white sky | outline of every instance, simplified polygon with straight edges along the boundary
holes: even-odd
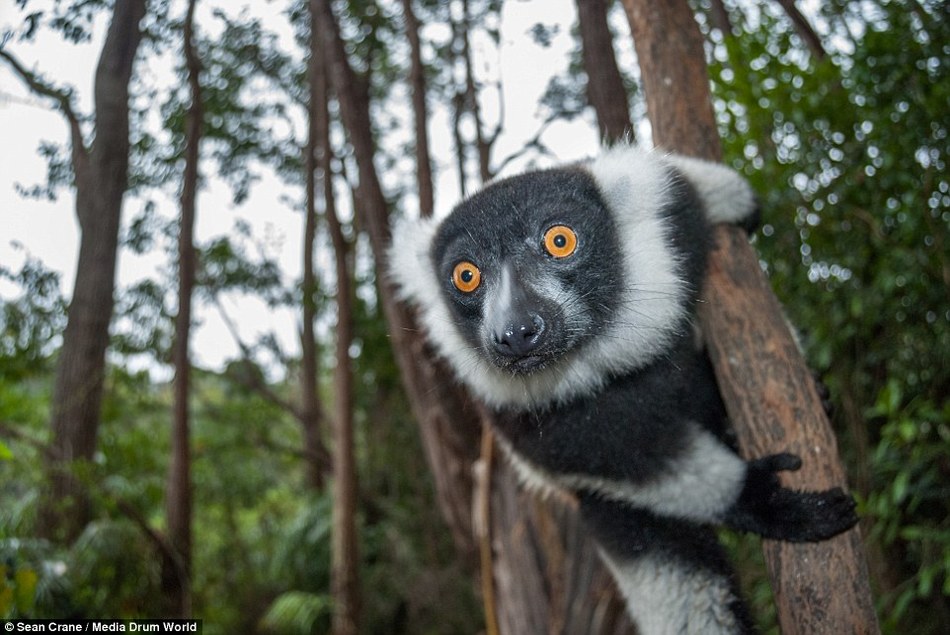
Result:
[[[24,199],[14,191],[15,182],[28,187],[45,181],[46,163],[35,151],[42,140],[61,142],[67,139],[67,128],[61,115],[44,100],[36,99],[6,67],[0,63],[0,127],[5,149],[0,155],[0,264],[16,271],[28,253],[62,275],[63,294],[71,295],[78,248],[78,233],[72,192],[64,190],[55,202]],[[564,69],[571,44],[569,30],[575,18],[573,0],[523,0],[506,2],[502,18],[501,74],[504,82],[504,131],[495,148],[495,162],[517,149],[536,132],[541,119],[536,103],[551,77]],[[199,196],[196,236],[199,243],[230,232],[236,218],[247,220],[279,258],[287,283],[299,280],[303,218],[281,198],[298,199],[301,194],[267,174],[252,190],[249,200],[235,209],[225,184],[212,182]],[[71,84],[78,94],[78,112],[90,113],[93,72],[106,25],[102,21],[92,44],[78,46],[62,42],[58,35],[46,33],[30,46],[14,41],[7,46],[29,68],[40,70],[57,85]],[[254,298],[229,298],[228,309],[247,341],[253,341],[257,333],[276,332],[288,353],[297,352],[298,315],[292,310],[273,311]],[[196,365],[217,368],[238,351],[214,308],[196,305],[197,326],[192,343]],[[436,208],[442,213],[451,208],[458,196],[447,116],[436,110],[429,125],[437,171]],[[591,114],[586,119],[553,125],[543,139],[561,161],[569,161],[595,153],[598,141]],[[118,291],[145,277],[157,277],[158,268],[169,263],[169,256],[157,253],[140,257],[123,250],[118,263]],[[562,25],[550,48],[538,47],[526,33],[535,22]],[[497,72],[499,53],[475,44],[476,72]],[[20,13],[8,3],[0,4],[0,32],[19,25]],[[251,13],[263,16],[269,10],[268,22],[278,25],[283,20],[272,3],[256,3]],[[486,95],[481,104],[489,122],[497,116],[497,97]],[[162,214],[170,216],[177,214],[172,194],[158,197]],[[139,211],[142,202],[127,198],[122,217],[125,224]],[[0,297],[10,297],[12,287],[0,283]],[[240,4],[226,3],[230,14],[237,15]],[[199,28],[210,28],[209,21],[202,23],[199,15]],[[522,162],[511,167],[508,172],[524,167]],[[212,175],[210,164],[204,171]]]

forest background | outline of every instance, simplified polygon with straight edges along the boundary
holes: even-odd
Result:
[[[466,496],[450,501],[453,484],[429,470],[441,439],[415,421],[402,387],[376,270],[379,233],[372,206],[391,216],[441,211],[491,177],[581,158],[626,132],[648,146],[651,132],[629,27],[620,3],[494,1],[281,3],[18,1],[2,12],[0,110],[4,128],[3,192],[0,298],[0,616],[201,616],[208,632],[325,632],[334,614],[350,616],[335,632],[478,632],[484,622],[471,491],[477,490],[478,436],[447,441],[474,446],[460,472]],[[950,621],[950,370],[950,286],[948,149],[950,28],[943,2],[739,2],[692,2],[704,41],[725,160],[750,178],[762,201],[764,221],[753,239],[763,268],[801,334],[807,358],[829,390],[835,429],[861,515],[876,603],[884,632],[936,633]],[[118,285],[101,275],[84,301],[109,329],[99,405],[74,416],[95,423],[83,439],[64,440],[63,414],[83,400],[63,400],[69,300],[80,296],[78,227],[92,235],[90,191],[100,191],[114,169],[89,176],[122,131],[129,148],[128,177],[112,188],[125,209],[112,228],[119,256]],[[97,56],[124,51],[130,109],[126,129],[112,120],[116,105],[84,86]],[[726,535],[764,629],[774,628],[773,610],[755,539]],[[37,148],[21,140],[27,127],[42,127],[43,174],[10,178]],[[365,110],[364,139],[354,132],[353,115]],[[123,75],[113,66],[95,82]]]

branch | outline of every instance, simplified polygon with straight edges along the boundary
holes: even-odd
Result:
[[[805,43],[814,57],[819,61],[828,56],[820,38],[805,16],[799,11],[795,4],[794,0],[778,0],[778,4],[782,6],[790,20],[791,20],[798,34]]]
[[[135,524],[165,557],[173,561],[180,561],[180,557],[171,546],[165,536],[152,527],[148,521],[133,505],[123,498],[105,490],[101,493],[114,502],[118,510]]]
[[[79,119],[72,107],[72,96],[70,92],[56,88],[42,79],[35,73],[27,70],[19,60],[4,48],[0,48],[0,58],[4,59],[10,67],[22,80],[33,93],[53,100],[66,119],[70,130],[74,169],[78,166],[78,162],[85,160],[88,152],[83,140]]]
[[[555,115],[551,115],[542,122],[542,123],[534,136],[530,139],[518,150],[509,155],[496,166],[494,170],[495,175],[501,173],[507,165],[525,154],[530,150],[534,149],[543,155],[554,156],[550,149],[540,140],[548,126],[559,118]]]
[[[290,413],[299,420],[304,416],[296,405],[278,395],[258,376],[254,375],[247,376],[232,376],[236,381],[246,388],[254,391],[260,396],[271,403]],[[211,296],[213,302],[233,339],[241,352],[242,360],[249,363],[253,362],[250,348],[243,340],[238,332],[233,320],[229,316],[221,303],[218,295],[214,292]],[[325,421],[325,414],[321,410],[317,415],[321,421]]]
[[[124,499],[107,491],[103,491],[102,494],[113,501],[119,511],[138,527],[150,542],[156,547],[163,559],[171,563],[180,584],[184,586],[188,584],[188,575],[186,565],[181,555],[172,545],[166,536],[152,527],[147,519],[130,503]]]

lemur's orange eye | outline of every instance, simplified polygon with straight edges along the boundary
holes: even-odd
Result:
[[[452,279],[455,286],[458,290],[466,293],[470,293],[474,291],[479,287],[481,280],[481,273],[478,267],[472,263],[467,261],[462,261],[456,265],[453,271]]]
[[[557,258],[564,258],[573,254],[577,246],[577,237],[575,233],[571,228],[564,225],[554,225],[545,232],[543,239],[544,247],[549,254]]]

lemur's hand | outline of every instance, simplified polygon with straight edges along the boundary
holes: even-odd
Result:
[[[764,537],[794,542],[817,541],[827,539],[854,526],[859,521],[854,511],[855,504],[851,496],[838,487],[822,492],[803,492],[782,488],[776,473],[781,471],[798,470],[801,466],[801,459],[794,454],[781,453],[749,461],[745,484],[739,498],[726,514],[725,523],[738,530],[753,532]]]

